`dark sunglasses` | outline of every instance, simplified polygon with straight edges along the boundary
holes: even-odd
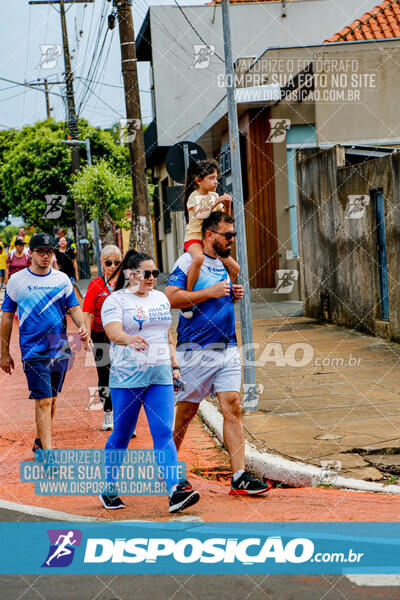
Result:
[[[120,265],[121,263],[121,261],[119,260],[114,261],[112,260],[105,260],[104,263],[107,267],[116,266],[116,267]]]
[[[235,238],[237,234],[237,231],[231,232],[222,233],[211,229],[212,232],[222,236],[228,241]]]
[[[145,270],[137,269],[136,272],[143,273],[144,277],[144,279],[146,279],[150,278],[151,275],[155,278],[159,277],[160,271],[159,269],[151,270]]]
[[[54,252],[54,250],[52,249],[45,249],[41,248],[39,249],[34,249],[35,253],[36,251],[39,256],[49,255],[49,256],[53,254]]]

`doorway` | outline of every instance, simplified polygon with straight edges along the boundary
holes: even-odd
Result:
[[[380,317],[382,321],[389,321],[389,305],[388,282],[387,265],[386,242],[385,224],[384,205],[384,200],[383,191],[379,190],[374,192],[374,198],[376,225],[376,243],[378,259],[379,278],[380,298]]]

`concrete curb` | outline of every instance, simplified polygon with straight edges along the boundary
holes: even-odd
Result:
[[[321,483],[321,468],[294,461],[266,452],[259,452],[256,448],[246,441],[245,448],[245,465],[259,477],[264,477],[295,487],[315,487]],[[332,482],[335,487],[343,489],[367,492],[374,492],[400,494],[400,486],[369,482],[353,478],[338,476]],[[200,405],[199,412],[206,424],[216,435],[219,441],[223,444],[223,417],[216,407],[207,400],[203,400]]]
[[[108,522],[106,519],[73,514],[61,511],[30,505],[26,505],[4,500],[0,500],[0,509],[3,509],[43,518],[48,519],[52,519],[61,521],[82,522]]]

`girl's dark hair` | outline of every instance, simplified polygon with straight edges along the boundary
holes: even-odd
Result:
[[[125,284],[125,276],[124,272],[126,268],[133,269],[137,269],[141,263],[147,260],[154,260],[152,256],[151,256],[146,253],[139,252],[131,249],[126,254],[122,262],[118,267],[110,279],[114,277],[116,273],[119,273],[116,283],[115,287],[115,291],[123,288]]]
[[[216,171],[218,174],[219,167],[218,162],[213,159],[205,159],[207,160],[195,161],[190,162],[187,172],[186,177],[184,195],[184,208],[186,223],[189,223],[189,215],[187,207],[188,199],[190,195],[197,187],[195,180],[198,177],[202,179],[206,176],[210,175]]]

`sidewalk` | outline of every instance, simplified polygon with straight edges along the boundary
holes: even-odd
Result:
[[[257,413],[246,413],[244,420],[247,440],[261,452],[270,452],[297,461],[321,467],[321,461],[330,461],[327,466],[342,475],[370,481],[400,483],[400,388],[398,372],[399,367],[400,345],[330,324],[320,324],[306,317],[257,320],[254,324],[254,341],[260,345],[255,352],[257,380],[261,390]],[[238,322],[236,331],[241,332]]]

